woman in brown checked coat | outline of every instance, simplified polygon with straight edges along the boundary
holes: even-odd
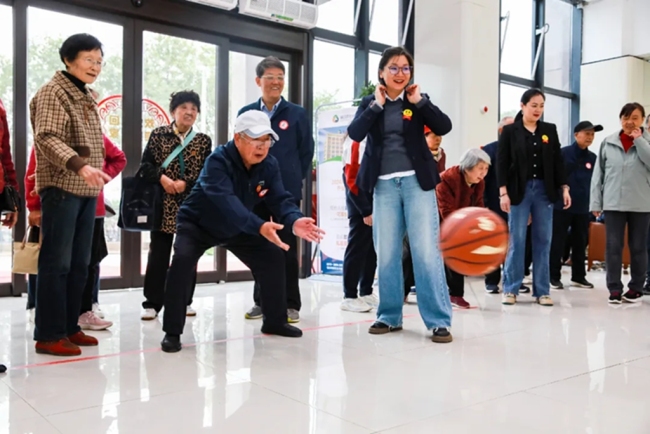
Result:
[[[186,199],[198,178],[205,162],[212,150],[212,141],[206,134],[195,132],[194,125],[201,108],[200,96],[192,91],[182,91],[172,94],[170,104],[170,112],[174,120],[171,125],[157,128],[153,130],[143,153],[141,164],[145,177],[154,182],[159,182],[163,188],[163,220],[160,230],[150,232],[150,246],[144,282],[144,296],[142,320],[154,320],[164,305],[164,293],[167,271],[169,266],[174,236],[176,232],[176,217],[182,203]],[[179,155],[171,161],[167,167],[163,169],[163,164],[169,155],[184,142],[186,138],[190,139]],[[196,314],[191,307],[191,298],[187,305],[187,313],[190,317]]]

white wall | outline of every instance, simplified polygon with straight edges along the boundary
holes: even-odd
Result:
[[[447,167],[458,164],[459,158],[464,150],[486,144],[496,139],[498,118],[499,48],[499,2],[494,0],[427,0],[416,2],[413,16],[415,20],[415,80],[439,107],[450,116],[454,126],[452,132],[444,138],[442,146],[447,154]],[[486,105],[489,110],[487,114],[482,114],[479,109]]]
[[[584,20],[583,31],[583,52],[582,63],[588,63],[629,55],[646,58],[650,58],[650,0],[597,0],[584,6],[583,13]]]
[[[585,6],[583,16],[583,50],[581,72],[581,99],[580,103],[581,119],[604,125],[604,131],[597,135],[593,150],[597,151],[603,139],[620,128],[619,113],[623,105],[629,102],[639,102],[646,108],[646,112],[650,114],[650,63],[637,57],[650,58],[650,0],[602,0]]]

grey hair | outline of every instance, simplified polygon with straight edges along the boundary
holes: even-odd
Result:
[[[263,77],[267,69],[275,68],[279,69],[284,73],[286,73],[284,64],[282,62],[279,58],[272,56],[268,56],[261,61],[256,67],[256,74],[258,78]]]
[[[464,152],[460,160],[460,169],[463,171],[471,170],[480,163],[483,162],[491,166],[491,158],[486,152],[481,149],[477,148],[473,148]]]
[[[511,116],[506,116],[502,118],[498,125],[499,130],[500,129],[503,128],[506,124],[507,121],[515,119]]]

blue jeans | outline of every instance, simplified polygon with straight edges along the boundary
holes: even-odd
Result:
[[[404,279],[402,269],[402,249],[405,232],[410,234],[409,238],[418,297],[418,306],[422,319],[428,329],[451,326],[452,310],[446,281],[443,261],[439,248],[439,216],[435,192],[422,190],[415,176],[387,180],[378,180],[374,191],[373,218],[373,236],[377,254],[380,302],[377,311],[377,320],[383,323],[394,327],[403,325]]]
[[[50,188],[40,191],[42,218],[41,224],[42,242],[41,249],[39,254],[34,339],[38,341],[56,341],[76,333],[80,330],[78,323],[82,295],[86,282],[91,251],[91,244],[95,217],[96,199],[76,196],[57,188]]]
[[[543,180],[528,180],[523,201],[518,205],[512,205],[509,217],[509,228],[510,234],[509,247],[504,270],[504,292],[518,295],[524,276],[524,263],[526,244],[526,237],[528,218],[532,216],[531,231],[533,274],[533,297],[539,297],[550,294],[550,282],[549,259],[553,228],[553,206],[546,193],[546,188]]]

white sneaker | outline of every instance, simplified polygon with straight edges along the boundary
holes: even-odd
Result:
[[[114,324],[110,321],[104,320],[100,318],[92,311],[88,311],[81,315],[78,320],[78,324],[82,330],[91,330],[96,331],[105,330]]]
[[[105,316],[98,303],[93,303],[92,307],[92,311],[96,314],[95,315],[101,319],[104,319],[105,317]]]
[[[152,308],[148,308],[143,310],[141,317],[141,319],[146,321],[153,320],[157,318],[158,314],[155,309]]]
[[[29,322],[32,324],[36,323],[35,322],[35,308],[32,308],[28,310],[29,318]]]
[[[345,298],[342,302],[340,308],[345,311],[356,312],[360,313],[361,312],[368,312],[372,310],[372,307],[368,305],[365,301],[360,298]]]
[[[529,275],[524,277],[523,282],[521,282],[525,285],[531,285],[533,282],[533,278],[532,273]]]
[[[379,302],[379,300],[376,294],[375,295],[374,293],[369,295],[360,297],[365,303],[373,309],[377,309]]]
[[[186,316],[191,317],[193,317],[197,315],[197,312],[191,307],[193,306],[187,306],[186,311]]]

